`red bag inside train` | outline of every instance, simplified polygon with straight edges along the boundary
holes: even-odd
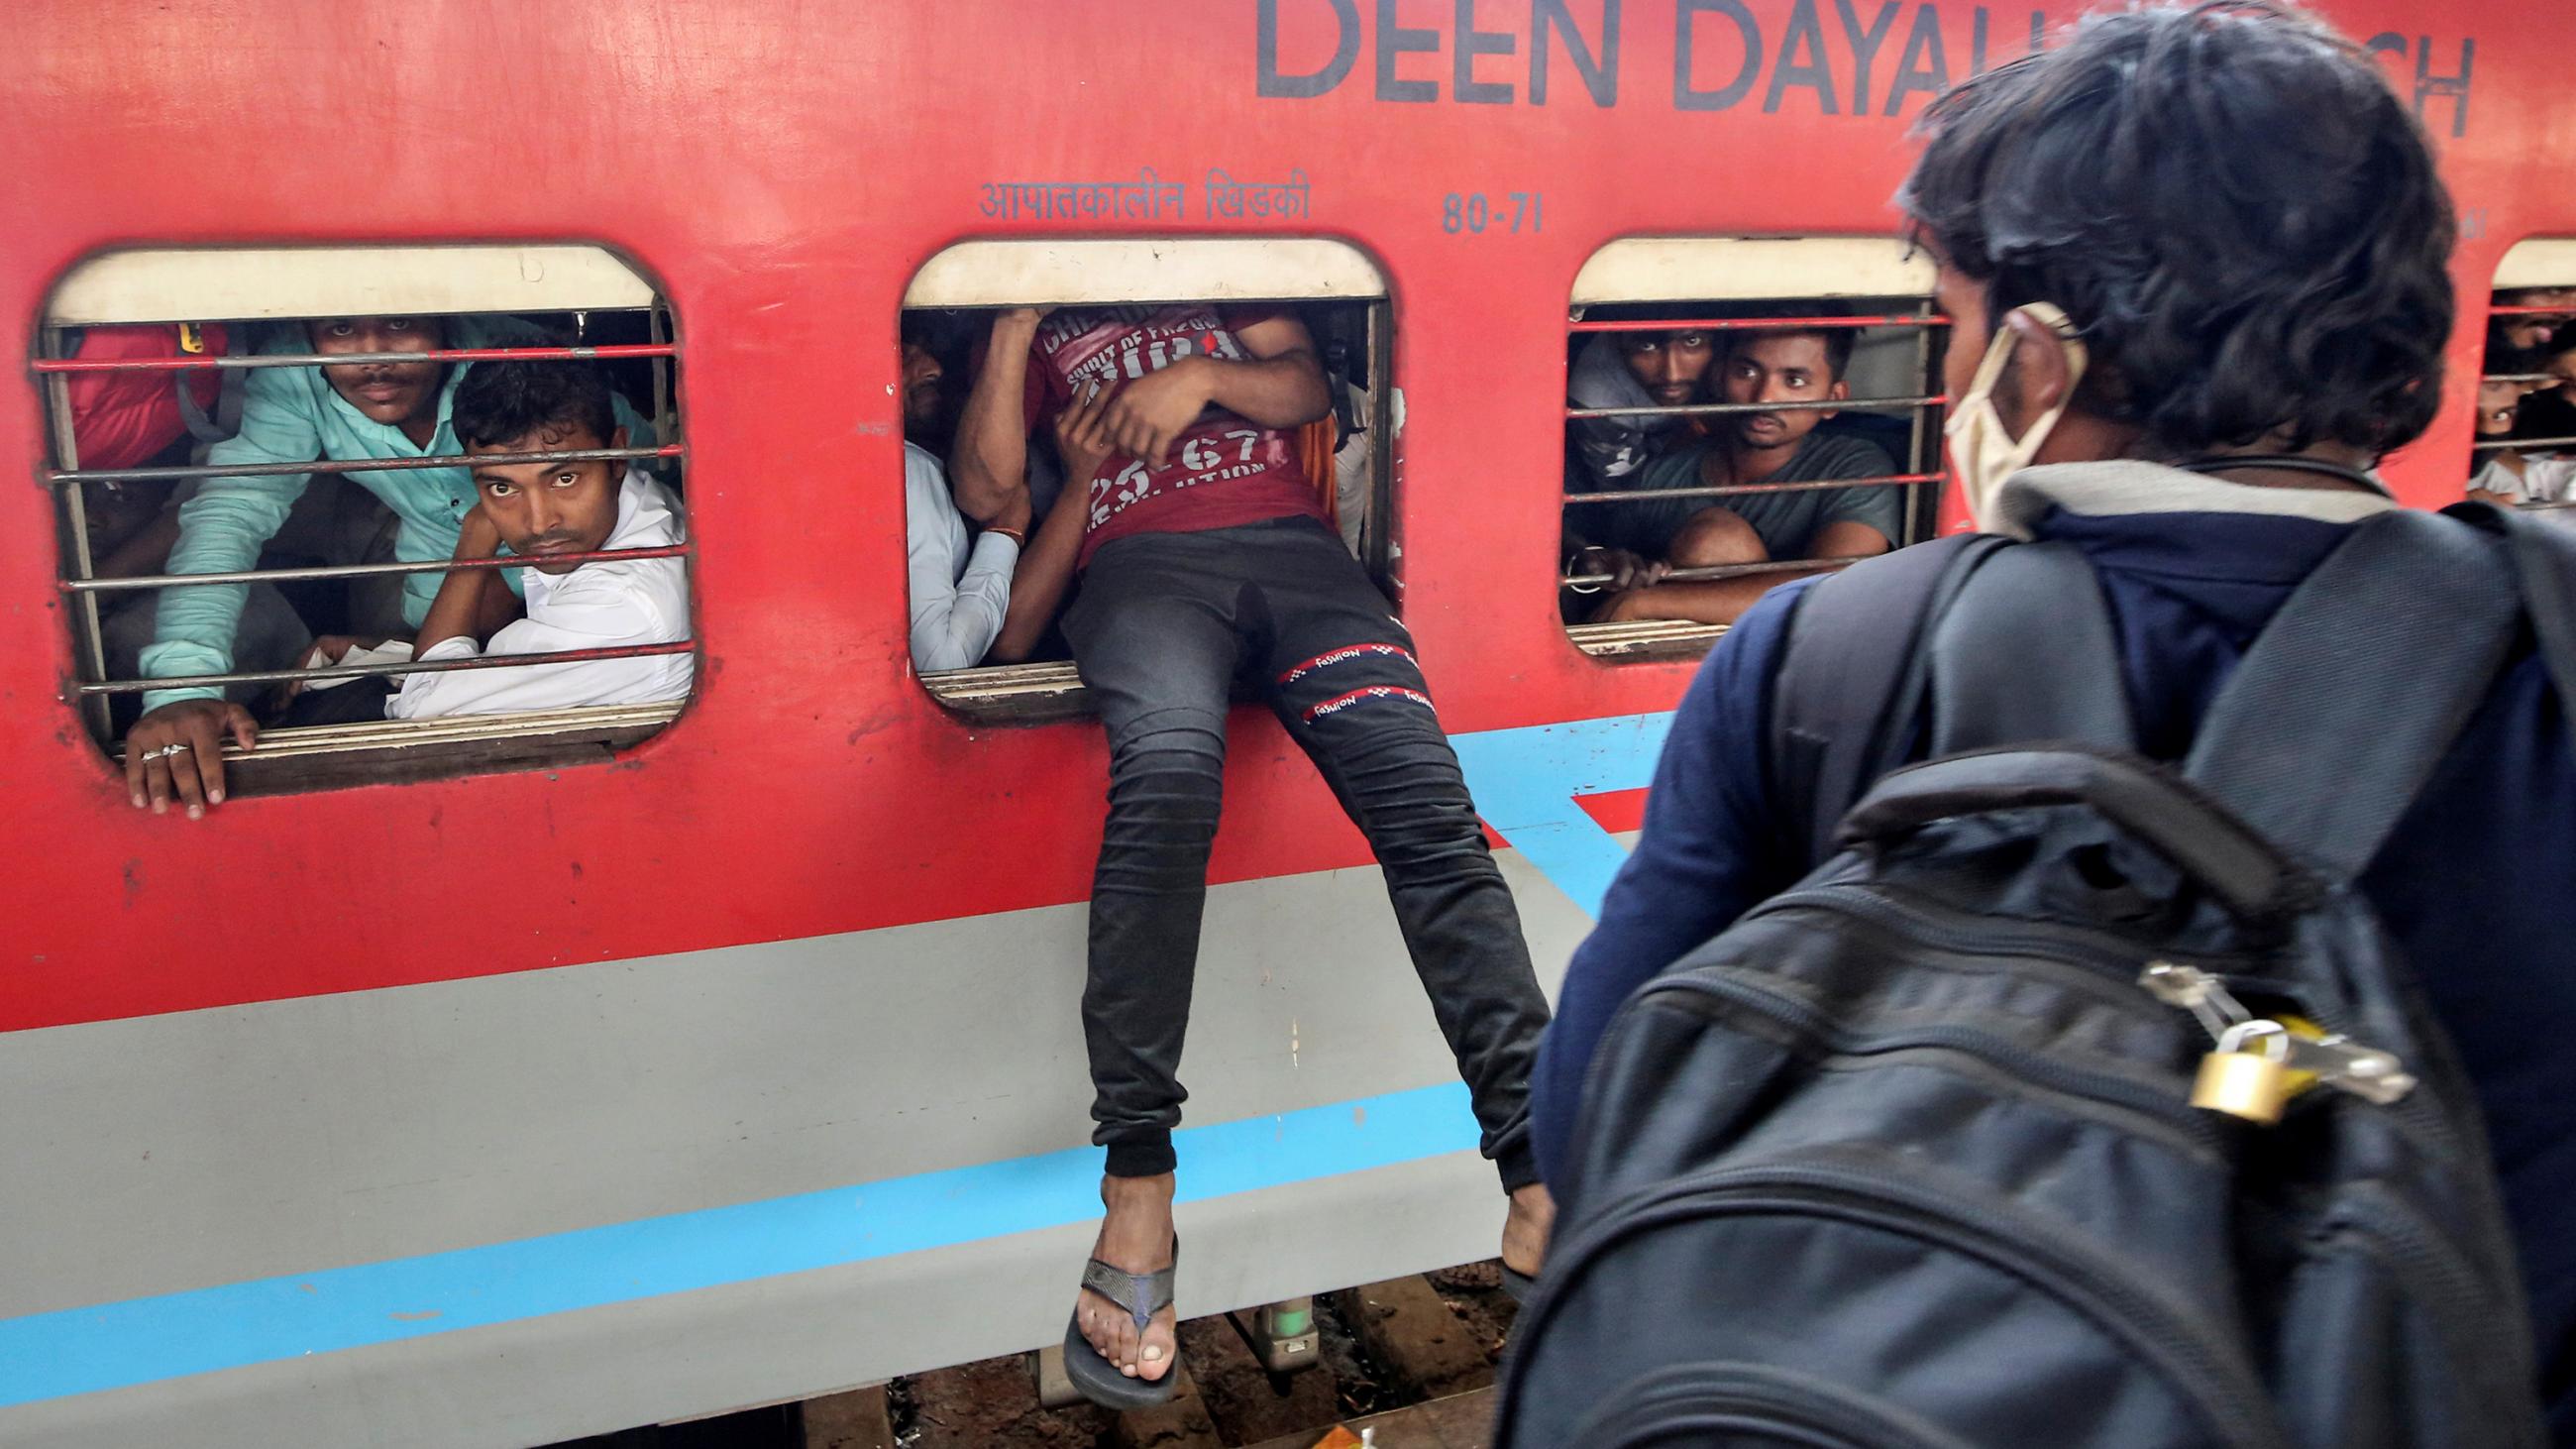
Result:
[[[178,371],[143,370],[76,373],[66,379],[83,468],[108,469],[140,466],[190,430],[180,402],[183,388],[201,416],[217,407],[221,378],[217,368]],[[85,328],[72,355],[83,360],[142,359],[224,352],[227,338],[221,325],[154,324]]]

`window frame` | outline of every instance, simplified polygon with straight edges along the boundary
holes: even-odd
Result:
[[[2576,313],[2576,304],[2560,307],[2506,307],[2496,303],[2497,294],[2510,290],[2554,288],[2576,292],[2576,237],[2528,237],[2512,245],[2499,260],[2486,291],[2486,322],[2475,335],[2482,339],[2478,382],[2535,380],[2530,374],[2490,374],[2485,371],[2485,339],[2497,318],[2536,313]],[[2554,444],[2559,452],[2576,452],[2576,437],[2544,438],[2506,437],[2490,442],[2479,439],[2474,421],[2478,405],[2474,389],[2471,395],[2472,422],[2462,488],[2480,478],[2485,466],[2484,454],[2538,444]],[[2528,499],[2510,505],[2518,511],[2544,513],[2576,508],[2576,496],[2558,500]]]
[[[200,322],[238,327],[355,315],[504,315],[637,311],[645,316],[648,343],[440,350],[485,359],[651,361],[656,447],[616,450],[620,459],[665,458],[685,474],[678,319],[662,289],[645,270],[607,246],[592,244],[389,244],[314,247],[124,248],[87,257],[65,270],[48,291],[33,366],[49,434],[47,465],[38,478],[54,494],[59,564],[53,586],[68,601],[75,668],[64,695],[94,745],[121,771],[125,740],[113,727],[111,696],[141,693],[141,680],[109,680],[100,597],[206,585],[167,573],[98,581],[83,488],[111,477],[180,481],[222,474],[210,465],[82,470],[69,386],[71,376],[112,368],[68,366],[68,334],[78,329]],[[668,727],[695,699],[705,674],[700,667],[683,697],[656,703],[263,729],[254,753],[223,745],[228,794],[275,794],[604,761]],[[446,564],[361,563],[245,572],[278,581],[444,572]],[[443,672],[435,664],[226,671],[218,678],[236,682]],[[690,635],[672,645],[637,646],[635,654],[685,654],[701,662],[693,530],[683,543],[643,554],[681,558],[689,574]],[[384,460],[317,461],[263,471],[317,474],[384,470]],[[191,364],[220,371],[314,365],[248,354]],[[187,369],[161,359],[143,359],[139,370],[168,373]],[[551,653],[486,666],[503,669],[545,662]]]
[[[1360,560],[1401,618],[1403,599],[1399,523],[1394,506],[1395,433],[1402,427],[1403,400],[1393,381],[1396,318],[1386,272],[1373,256],[1342,239],[1298,236],[1154,237],[1128,238],[980,238],[956,242],[925,260],[908,281],[897,314],[920,310],[986,312],[1020,306],[1097,306],[1183,303],[1357,306],[1365,309],[1370,478]],[[1040,724],[1086,717],[1095,713],[1071,660],[1049,660],[911,673],[944,711],[971,724]]]
[[[1912,423],[1897,485],[1905,489],[1904,534],[1893,547],[1904,548],[1934,536],[1946,477],[1940,452],[1941,418],[1949,400],[1941,392],[1941,348],[1948,324],[1933,298],[1934,267],[1929,258],[1907,242],[1885,236],[1627,236],[1609,241],[1585,259],[1571,288],[1568,309],[1568,390],[1577,338],[1587,334],[1698,324],[1728,331],[1757,331],[1786,322],[1828,320],[1864,335],[1903,327],[1915,333],[1914,394],[1870,407],[1871,399],[1841,402],[1837,410],[1874,411],[1901,405]],[[1561,627],[1569,645],[1603,664],[1694,659],[1704,655],[1732,626],[1666,619],[1602,623],[1568,622]],[[1687,572],[1684,581],[1805,571],[1806,561],[1777,561]],[[1685,317],[1605,321],[1591,314],[1602,309],[1683,308]],[[1575,408],[1569,397],[1563,412],[1566,429],[1603,411]],[[1580,578],[1599,588],[1597,576],[1558,572],[1559,597]],[[1730,404],[1688,404],[1693,413],[1723,414]],[[1560,512],[1576,496],[1559,477]],[[1796,316],[1753,317],[1754,307]],[[1862,316],[1882,320],[1854,326]]]

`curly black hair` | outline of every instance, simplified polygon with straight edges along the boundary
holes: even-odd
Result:
[[[604,447],[617,428],[611,391],[604,373],[594,363],[500,361],[473,364],[457,386],[450,416],[459,444],[469,448],[494,447],[577,426],[588,428]]]
[[[2455,301],[2446,265],[2456,237],[2453,210],[2422,129],[2363,50],[2303,16],[2261,0],[2164,5],[2086,18],[2064,44],[1967,80],[1932,104],[1921,125],[1929,143],[1898,199],[1916,228],[1956,269],[1985,285],[1990,317],[2032,301],[2056,302],[2080,327],[2093,361],[2076,400],[2087,411],[2141,428],[2143,455],[2178,460],[2278,436],[2295,450],[2326,440],[2382,454],[2419,436],[2437,412]]]
[[[1787,328],[1776,330],[1765,329],[1735,332],[1728,340],[1730,346],[1741,345],[1763,337],[1809,335],[1818,337],[1824,345],[1830,371],[1836,381],[1845,377],[1858,341],[1860,329],[1848,328],[1805,329]],[[1811,304],[1773,304],[1748,310],[1746,315],[1751,318],[1812,316],[1817,314]]]

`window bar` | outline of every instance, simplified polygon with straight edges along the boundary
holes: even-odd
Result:
[[[1880,327],[1932,328],[1951,325],[1949,317],[1929,313],[1815,317],[1579,320],[1569,321],[1570,333],[1661,332],[1699,330],[1726,331],[1804,331]]]
[[[2520,502],[2514,505],[2519,511],[2543,511],[2576,508],[2576,498],[2566,500],[2533,500]]]
[[[1949,399],[1941,394],[1911,397],[1744,403],[1716,403],[1596,408],[1566,408],[1565,417],[1569,420],[1618,417],[1678,417],[1801,411],[1862,411],[1947,405]]]
[[[1863,560],[1856,557],[1837,559],[1806,559],[1671,569],[1659,579],[1660,583],[1704,582],[1752,576],[1813,571],[1837,571]],[[1559,586],[1577,588],[1615,583],[1616,575],[1604,573],[1561,575]]]
[[[2576,318],[2576,302],[2555,304],[2503,305],[2488,307],[2488,315],[2498,317],[2525,316],[2554,316]]]
[[[654,423],[657,439],[665,443],[677,442],[677,435],[672,414],[671,383],[671,358],[676,355],[674,350],[655,355],[652,362]],[[657,294],[648,312],[649,334],[655,347],[672,347],[672,332],[667,323],[666,305]]]
[[[435,661],[358,665],[328,665],[310,669],[251,671],[151,679],[115,680],[77,685],[81,695],[97,696],[172,688],[220,687],[231,684],[450,672],[479,669],[525,667],[543,664],[592,662],[691,653],[697,648],[697,640],[691,639],[662,643]]]
[[[1733,484],[1657,489],[1612,490],[1567,493],[1562,501],[1568,506],[1601,505],[1679,498],[1744,496],[1867,487],[1912,486],[1938,480],[1942,475],[1934,472],[1869,477],[1780,483]]]
[[[676,355],[675,343],[659,343],[556,347],[500,347],[361,354],[308,353],[96,359],[40,359],[33,364],[36,373],[70,373],[236,369],[502,360],[532,361],[664,358]]]
[[[1398,396],[1392,380],[1393,346],[1390,303],[1380,301],[1369,306],[1367,317],[1372,408],[1370,450],[1372,514],[1363,541],[1370,573],[1391,596],[1401,600],[1401,581],[1394,575],[1400,551],[1393,535],[1396,527],[1394,460],[1394,433]]]
[[[45,399],[54,435],[56,459],[62,472],[78,473],[78,446],[66,380],[60,374],[44,377]],[[101,615],[96,594],[85,592],[80,596],[77,673],[84,680],[104,680],[107,674]],[[74,481],[59,495],[73,549],[73,570],[80,581],[92,580],[95,563],[88,534],[84,489]],[[113,723],[108,700],[103,697],[84,701],[96,739],[108,739]],[[45,328],[42,350],[52,359],[62,351],[62,330]]]
[[[386,459],[275,461],[227,465],[203,465],[113,470],[53,470],[46,475],[49,482],[59,485],[114,479],[150,480],[258,476],[288,474],[372,472],[556,462],[629,460],[684,457],[685,446],[675,443],[658,447],[444,455]]]
[[[2552,373],[2538,373],[2536,374],[2482,374],[2479,380],[2483,383],[2563,383],[2569,380]]]
[[[2576,436],[2535,438],[2510,438],[2487,441],[2473,442],[2472,451],[2524,448],[2563,447],[2576,447]]]
[[[365,577],[468,570],[524,568],[545,564],[576,564],[612,560],[643,560],[690,556],[695,545],[685,542],[679,544],[561,554],[493,557],[488,559],[324,565],[218,573],[153,575],[105,579],[84,578],[60,581],[59,586],[66,593],[87,594],[141,589]]]
[[[1927,482],[1938,482],[1940,466],[1940,430],[1933,425],[1929,406],[1911,412],[1908,467]],[[1899,541],[1900,546],[1910,545],[1937,531],[1937,490],[1928,495],[1933,506],[1927,508],[1927,489],[1909,486],[1905,500],[1905,537]],[[1933,370],[1933,331],[1928,326],[1915,330],[1916,375],[1935,387],[1939,381]],[[1919,313],[1926,318],[1936,317],[1930,297],[1917,304]]]

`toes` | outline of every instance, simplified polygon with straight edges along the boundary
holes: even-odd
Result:
[[[1132,1322],[1124,1312],[1108,1310],[1085,1301],[1079,1309],[1079,1318],[1085,1338],[1102,1358],[1131,1377],[1136,1376],[1139,1352],[1137,1334]]]
[[[1169,1309],[1158,1315],[1147,1331],[1138,1353],[1138,1375],[1150,1381],[1158,1381],[1168,1374],[1173,1362],[1174,1322]]]
[[[1086,1304],[1079,1311],[1079,1321],[1084,1339],[1104,1359],[1114,1364],[1121,1362],[1117,1323],[1106,1314]]]

